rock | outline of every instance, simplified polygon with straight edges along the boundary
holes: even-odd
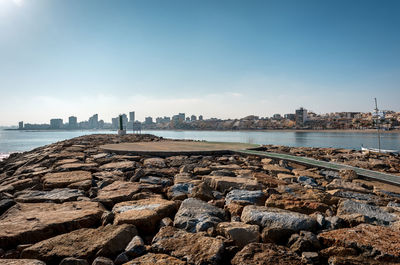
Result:
[[[145,159],[143,163],[144,166],[150,168],[164,168],[166,167],[165,160],[161,158],[147,158],[149,159]]]
[[[115,258],[114,263],[115,265],[119,265],[127,263],[129,260],[129,259],[128,255],[124,252],[121,253]]]
[[[320,243],[316,235],[311,232],[307,231],[301,231],[300,234],[293,234],[290,238],[288,242],[288,246],[289,246],[291,250],[299,254],[303,252],[310,251],[318,251],[321,247]]]
[[[258,190],[262,190],[262,185],[260,184],[255,180],[250,179],[246,178],[237,177],[215,176],[203,176],[203,180],[212,188],[221,192],[225,192],[234,189]]]
[[[286,185],[286,182],[275,177],[264,173],[263,173],[258,172],[253,174],[254,178],[260,183],[261,183],[266,186],[271,188],[275,188],[279,186],[280,185]]]
[[[146,233],[150,233],[154,231],[157,226],[158,222],[165,217],[171,216],[176,210],[176,206],[174,202],[166,200],[160,199],[141,199],[143,200],[121,202],[115,205],[112,210],[115,215],[114,224],[132,224],[136,226],[141,232]]]
[[[183,201],[178,211],[175,216],[174,222],[174,226],[180,228],[184,229],[191,232],[207,231],[210,227],[214,227],[225,219],[225,212],[221,209],[214,206],[210,204],[194,198],[190,198]]]
[[[329,190],[333,190],[340,189],[348,191],[360,192],[365,193],[369,193],[370,191],[361,185],[357,183],[348,182],[341,179],[334,179],[334,180],[327,185],[326,184],[326,189]]]
[[[191,233],[172,227],[162,227],[153,239],[152,244],[152,248],[155,252],[167,254],[186,261],[190,264],[194,264],[198,265],[203,264],[219,264],[223,257],[224,245],[222,240],[207,236],[203,233]]]
[[[317,252],[303,252],[301,256],[303,261],[308,264],[318,264],[319,262],[319,256]]]
[[[353,170],[349,169],[342,169],[339,171],[339,175],[343,180],[351,182],[352,181],[358,178],[358,177],[357,173]]]
[[[212,170],[210,168],[206,167],[196,167],[193,169],[193,173],[196,175],[206,175],[210,174]]]
[[[263,169],[266,171],[268,171],[268,173],[274,176],[277,176],[277,174],[282,173],[289,174],[292,172],[289,169],[279,166],[275,164],[266,164],[268,165],[263,165]]]
[[[36,259],[0,259],[0,265],[47,265],[44,262]]]
[[[123,161],[119,162],[114,162],[105,164],[101,166],[100,167],[101,170],[106,170],[104,171],[110,170],[112,171],[119,170],[123,172],[134,170],[136,166],[136,163],[132,161]]]
[[[209,201],[215,199],[214,194],[212,189],[209,185],[204,182],[200,182],[197,186],[194,186],[189,195],[189,197],[191,197],[199,199],[205,201]]]
[[[225,237],[234,241],[236,245],[241,248],[250,243],[258,243],[260,239],[259,226],[255,225],[251,225],[240,222],[223,222],[218,224],[216,229],[218,233]]]
[[[54,189],[50,191],[28,191],[22,192],[15,194],[17,202],[27,203],[48,202],[52,202],[61,203],[69,201],[76,201],[78,197],[83,197],[84,193],[76,189],[63,188],[65,189]]]
[[[370,202],[377,203],[382,202],[385,200],[381,198],[372,194],[362,193],[360,193],[351,191],[339,190],[341,189],[337,190],[334,190],[326,191],[330,194],[334,196],[348,199],[352,199],[357,200]]]
[[[324,212],[330,208],[328,205],[318,201],[319,200],[312,200],[302,199],[292,196],[288,195],[284,195],[272,194],[265,203],[265,206],[270,207],[274,207],[305,214],[311,214],[315,212]]]
[[[61,261],[59,265],[89,265],[88,262],[84,259],[79,259],[71,257],[66,257],[68,258],[65,258]]]
[[[157,177],[151,176],[145,176],[147,177],[142,177],[139,182],[142,183],[146,183],[150,184],[161,185],[163,187],[171,186],[173,183],[170,179],[166,178]]]
[[[109,207],[111,207],[115,204],[119,202],[131,200],[134,194],[139,192],[141,187],[139,183],[130,182],[122,181],[116,181],[111,184],[99,190],[97,196],[96,201],[102,202],[104,204]]]
[[[43,240],[61,233],[65,233],[78,228],[87,227],[99,224],[102,215],[104,211],[103,207],[98,202],[79,201],[75,202],[66,202],[62,204],[48,203],[22,203],[15,205],[11,208],[0,218],[0,248],[10,248],[19,244],[34,243]]]
[[[314,178],[309,177],[305,176],[300,176],[297,178],[297,182],[303,185],[307,185],[312,187],[316,187],[319,186],[317,182],[316,182]]]
[[[154,265],[152,264],[159,265],[186,265],[187,263],[178,259],[165,254],[159,254],[149,253],[145,255],[138,258],[134,259],[124,265]]]
[[[229,204],[233,202],[244,206],[245,205],[264,205],[265,202],[267,197],[266,196],[261,190],[256,191],[242,190],[231,190],[226,196],[225,200],[226,204]]]
[[[81,163],[77,162],[79,163],[72,163],[60,165],[58,168],[62,171],[66,171],[81,170],[86,170],[90,171],[92,170],[96,170],[98,166],[96,163]]]
[[[132,239],[126,247],[125,249],[125,253],[131,258],[134,258],[143,255],[146,251],[146,247],[145,247],[143,239],[139,236],[136,236],[132,238]]]
[[[345,228],[321,233],[317,236],[323,245],[338,248],[342,247],[349,248],[355,248],[357,252],[361,253],[365,256],[374,257],[376,260],[388,262],[395,261],[399,261],[400,257],[400,233],[398,229],[380,226],[375,226],[367,224],[362,224],[352,228]]]
[[[381,208],[377,206],[370,205],[355,201],[351,200],[344,200],[338,205],[337,215],[347,221],[351,224],[357,224],[365,222],[370,223],[375,223],[383,225],[387,225],[399,219],[395,215],[385,211]]]
[[[235,255],[231,262],[232,265],[244,265],[242,264],[251,265],[266,265],[273,264],[280,265],[289,264],[296,265],[305,264],[297,254],[292,252],[288,248],[269,243],[265,244],[257,243],[252,243],[247,245],[239,252]]]
[[[117,254],[124,250],[125,246],[129,243],[133,236],[137,235],[137,231],[135,227],[131,225],[122,225],[118,226],[108,225],[109,226],[101,227],[96,229],[86,228],[73,231],[69,233],[60,235],[40,242],[26,249],[21,253],[21,257],[26,258],[37,258],[46,262],[47,263],[56,263],[62,260],[63,258],[72,256],[76,258],[85,259],[92,262],[96,256],[112,256]]]
[[[169,226],[173,226],[173,222],[171,218],[167,217],[163,218],[160,222],[159,226],[160,228],[162,227]]]
[[[86,171],[71,171],[73,172],[68,172],[50,173],[46,174],[43,178],[43,184],[45,189],[64,188],[68,187],[68,186],[79,182],[86,181],[90,181],[92,180],[92,176],[90,172]]]
[[[0,216],[11,207],[15,204],[15,201],[11,199],[3,199],[1,200],[0,201]]]
[[[172,200],[182,200],[186,199],[191,192],[194,187],[194,185],[190,183],[181,183],[171,186],[168,190],[167,197]]]
[[[277,178],[280,180],[284,181],[288,183],[291,183],[297,180],[297,177],[293,175],[290,174],[280,173],[278,175],[277,173]]]
[[[292,234],[301,230],[313,230],[317,227],[317,223],[314,219],[307,215],[276,208],[260,206],[253,206],[245,206],[242,213],[241,220],[246,223],[258,225],[263,228],[262,235],[264,242],[281,242],[286,240],[286,238]]]
[[[104,257],[98,257],[93,261],[92,265],[114,265],[113,261],[111,259]]]
[[[210,173],[211,176],[215,176],[228,177],[236,177],[236,174],[230,170],[226,169],[223,169],[219,170],[215,170]]]
[[[194,178],[190,175],[192,174],[186,173],[179,173],[174,176],[174,184],[187,183],[192,181],[193,179]]]

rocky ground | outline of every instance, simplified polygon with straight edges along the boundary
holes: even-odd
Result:
[[[69,265],[92,264],[98,265],[117,264],[364,264],[400,264],[400,188],[359,179],[355,172],[349,170],[338,172],[305,167],[301,165],[252,156],[232,155],[204,156],[176,156],[163,158],[107,154],[98,149],[101,144],[140,141],[159,141],[163,139],[148,135],[129,135],[122,137],[110,135],[91,135],[60,142],[20,154],[14,154],[0,164],[0,264],[30,265],[57,264]],[[360,154],[334,149],[317,149],[310,151],[271,146],[267,148],[326,159],[335,157],[351,162],[353,156],[361,158]],[[397,158],[388,156],[379,169],[398,174],[399,166]],[[382,159],[371,154],[361,159],[371,163],[371,159]]]

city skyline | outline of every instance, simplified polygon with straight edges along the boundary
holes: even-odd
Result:
[[[368,112],[374,109],[373,97],[378,97],[380,108],[400,111],[400,88],[400,34],[399,1],[323,1],[309,0],[300,2],[291,0],[279,1],[188,1],[177,0],[121,1],[89,0],[85,1],[37,0],[1,0],[0,5],[0,108],[0,125],[14,125],[17,120],[30,120],[41,123],[53,117],[87,117],[95,113],[109,120],[116,114],[133,107],[138,113],[137,119],[143,120],[148,116],[171,116],[182,111],[223,119],[250,115],[271,116],[275,113],[289,113],[301,105],[317,113],[337,112],[342,110]]]

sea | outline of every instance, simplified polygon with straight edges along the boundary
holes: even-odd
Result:
[[[342,148],[360,150],[361,146],[376,148],[378,147],[378,137],[376,132],[360,132],[338,131],[316,132],[312,131],[308,132],[300,131],[195,131],[175,130],[147,130],[141,132],[152,134],[166,138],[175,139],[187,139],[226,142],[237,142],[257,144],[267,144],[293,146],[298,147],[302,146],[307,147],[327,147]],[[89,134],[116,134],[116,131],[101,131],[97,130],[91,131],[29,131],[7,130],[0,130],[0,160],[6,158],[10,153],[28,151],[41,146],[68,139]],[[381,134],[381,149],[400,150],[400,133],[391,133],[386,132]]]

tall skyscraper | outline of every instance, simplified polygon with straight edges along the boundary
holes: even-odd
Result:
[[[135,120],[135,112],[133,111],[131,112],[129,112],[129,122],[134,122]]]
[[[69,117],[69,122],[68,126],[70,129],[74,129],[78,127],[77,118],[78,117],[72,116]]]
[[[296,118],[296,126],[304,126],[305,123],[307,119],[307,110],[302,107],[300,109],[296,110],[295,114]]]

